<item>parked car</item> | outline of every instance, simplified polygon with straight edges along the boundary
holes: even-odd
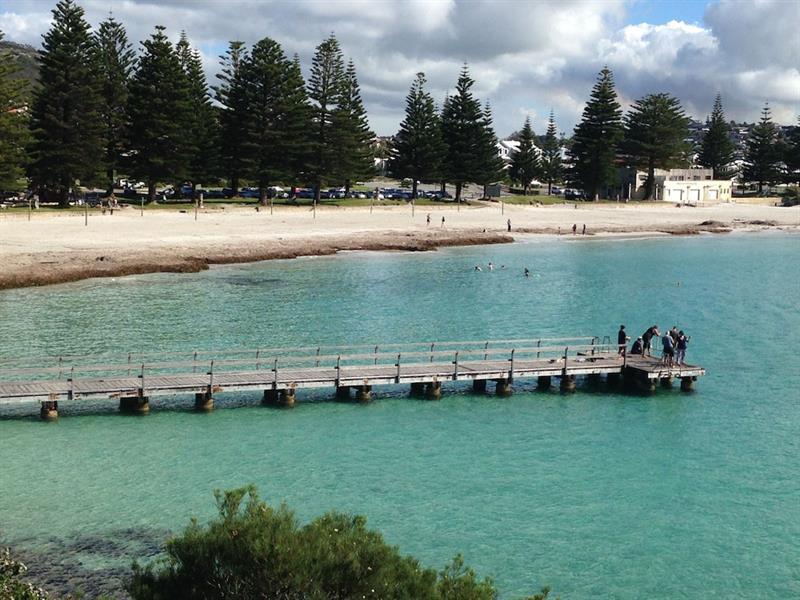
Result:
[[[295,194],[295,198],[301,198],[310,199],[314,198],[314,190],[311,188],[297,188]]]
[[[564,198],[567,200],[586,200],[586,196],[582,190],[572,189],[564,189]]]
[[[551,189],[551,194],[556,195],[561,195],[564,190],[561,188],[557,186],[552,186]]]
[[[205,189],[201,190],[205,199],[219,199],[226,198],[225,191],[224,189]]]

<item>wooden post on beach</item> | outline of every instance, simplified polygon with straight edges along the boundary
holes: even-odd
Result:
[[[144,217],[143,216],[143,211],[144,199],[142,196],[140,199],[140,216]]]
[[[88,203],[84,198],[85,216],[85,226],[88,226]]]
[[[501,202],[501,215],[504,214],[504,203],[502,199],[501,198],[500,204]]]
[[[194,220],[197,221],[198,217],[198,211],[199,203],[196,197],[194,202],[195,206],[194,215]]]
[[[30,196],[28,199],[28,221],[32,220],[31,219],[32,207],[32,200]]]

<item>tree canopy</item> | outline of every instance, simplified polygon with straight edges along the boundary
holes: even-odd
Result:
[[[534,142],[535,137],[530,122],[530,118],[526,116],[519,138],[519,149],[513,154],[510,169],[510,174],[512,179],[521,183],[523,187],[523,193],[527,195],[532,179],[537,176],[539,169],[539,157]]]
[[[656,168],[667,169],[687,163],[690,147],[686,140],[688,136],[688,121],[678,99],[668,94],[659,93],[648,95],[636,101],[625,118],[625,132],[622,147],[630,164],[647,172],[645,183],[645,199],[654,199],[655,179],[654,172]]]
[[[698,158],[698,164],[712,169],[714,179],[729,179],[732,175],[730,167],[735,158],[735,148],[730,138],[730,126],[726,120],[722,105],[721,94],[716,95],[711,115],[708,121],[708,129],[703,137]]]
[[[149,201],[155,200],[155,186],[158,181],[181,181],[187,177],[190,157],[190,140],[188,132],[192,122],[190,92],[187,78],[177,51],[168,40],[163,27],[157,26],[150,39],[142,42],[143,52],[131,82],[129,105],[131,128],[129,140],[130,156],[130,166],[133,174],[147,182]]]
[[[541,160],[541,176],[548,185],[548,194],[552,193],[552,187],[553,183],[560,181],[563,173],[561,147],[563,146],[557,136],[557,131],[553,113],[551,109],[545,137],[543,144]]]
[[[758,192],[762,194],[764,185],[778,181],[780,174],[781,151],[778,142],[778,132],[772,120],[769,105],[765,104],[760,121],[752,129],[746,141],[743,174],[744,181],[756,182],[758,186]]]
[[[29,140],[28,120],[24,111],[25,103],[25,82],[13,77],[19,68],[5,56],[6,52],[0,50],[0,190],[16,190],[19,186],[19,179],[24,176],[24,167],[27,160],[26,145]],[[0,30],[0,41],[4,35]]]
[[[69,199],[68,195],[77,183],[86,184],[99,180],[104,158],[101,84],[98,46],[84,17],[84,10],[71,0],[60,0],[52,12],[53,18],[51,27],[44,37],[40,60],[40,85],[35,93],[31,114],[31,125],[33,137],[29,174],[35,186],[56,196],[62,206],[66,206]]]
[[[445,147],[442,139],[441,122],[433,98],[424,88],[426,81],[424,73],[418,73],[406,97],[405,116],[393,140],[389,168],[392,174],[400,179],[408,177],[412,179],[412,197],[417,198],[418,181],[429,182],[438,180],[441,174],[441,168]]]
[[[99,72],[101,81],[102,101],[100,111],[103,127],[103,135],[105,147],[105,163],[107,188],[113,189],[116,172],[122,161],[122,156],[126,149],[126,137],[128,133],[128,121],[127,106],[129,85],[135,62],[135,54],[128,40],[124,26],[110,16],[100,24],[96,37],[99,54]]]
[[[618,101],[612,72],[605,66],[599,73],[597,82],[583,111],[581,120],[575,129],[569,155],[571,165],[570,178],[574,184],[580,186],[589,198],[606,195],[608,187],[615,184],[617,180],[616,163],[617,147],[623,136],[622,109]]]
[[[215,98],[220,105],[218,114],[219,126],[219,170],[229,181],[234,193],[238,192],[241,178],[244,174],[245,148],[249,115],[248,110],[247,87],[244,79],[243,68],[248,56],[244,43],[240,41],[231,41],[225,54],[220,56],[221,71],[217,76],[221,83],[214,88]]]
[[[443,164],[443,173],[446,180],[454,183],[456,187],[455,201],[460,203],[463,185],[468,182],[488,183],[498,171],[497,154],[495,147],[496,138],[491,126],[491,114],[483,109],[471,91],[474,81],[470,76],[468,68],[465,64],[460,74],[454,94],[448,97],[445,101],[442,113],[442,136],[446,149]]]

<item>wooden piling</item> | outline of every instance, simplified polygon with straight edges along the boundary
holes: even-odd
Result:
[[[481,394],[486,393],[487,387],[487,380],[483,379],[475,379],[472,383],[472,387],[473,393],[477,394]]]
[[[211,390],[207,390],[207,391],[195,394],[195,410],[199,412],[211,412],[214,408],[214,399]]]
[[[693,385],[694,377],[681,377],[680,389],[684,392],[691,392],[693,389]]]
[[[660,378],[660,383],[662,388],[666,388],[667,389],[672,388],[672,378],[670,377],[662,377],[664,378]]]
[[[267,389],[263,391],[262,405],[276,405],[278,400],[278,392],[273,389]]]
[[[371,385],[364,384],[356,388],[356,400],[361,403],[371,402],[372,398]]]
[[[560,379],[560,391],[563,393],[570,393],[575,392],[576,386],[576,380],[574,375],[569,375],[563,374]]]
[[[337,386],[335,396],[337,400],[342,401],[349,401],[351,398],[351,390],[349,386]]]
[[[416,397],[421,397],[425,395],[425,383],[421,382],[415,382],[410,384],[410,395]]]
[[[150,413],[149,398],[140,394],[136,395],[120,397],[119,404],[119,411],[126,414],[145,415]]]
[[[279,404],[280,406],[289,408],[294,407],[296,399],[295,392],[295,388],[291,387],[280,391],[280,395]]]
[[[437,381],[433,381],[426,384],[425,391],[426,398],[430,400],[439,400],[441,397],[441,382]]]
[[[510,379],[505,378],[503,379],[498,379],[496,382],[495,391],[496,395],[501,396],[510,396],[512,393],[512,383]]]
[[[551,385],[551,376],[539,376],[537,380],[537,388],[540,390],[546,390],[550,389]]]
[[[54,421],[58,419],[58,401],[42,401],[40,409],[40,416],[42,420],[47,421]]]

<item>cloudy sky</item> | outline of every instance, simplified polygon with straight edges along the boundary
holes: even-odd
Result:
[[[765,101],[769,101],[776,122],[794,124],[800,111],[800,0],[282,0],[78,0],[94,27],[111,12],[125,24],[136,46],[160,23],[176,39],[182,29],[203,54],[211,85],[216,83],[218,57],[232,39],[251,44],[265,36],[278,40],[289,55],[298,53],[307,72],[315,46],[334,31],[348,57],[354,60],[373,129],[380,135],[394,134],[403,114],[404,98],[416,72],[425,71],[433,97],[440,103],[454,84],[463,63],[468,63],[479,99],[491,101],[497,133],[502,137],[519,128],[527,115],[531,117],[536,133],[543,133],[548,112],[553,109],[560,130],[569,134],[580,115],[598,71],[606,64],[613,70],[621,100],[625,106],[648,92],[670,92],[681,99],[689,115],[702,119],[709,113],[715,94],[720,91],[729,119],[756,121]],[[47,30],[55,0],[0,0],[0,28],[9,40],[40,46],[41,35]]]

